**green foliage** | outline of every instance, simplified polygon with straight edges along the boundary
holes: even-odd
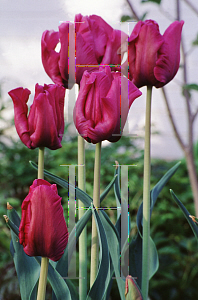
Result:
[[[121,22],[124,22],[132,20],[132,17],[127,15],[123,15],[121,18]]]
[[[141,0],[141,3],[153,2],[159,5],[161,4],[161,0]]]
[[[198,33],[195,39],[192,43],[193,46],[198,46]]]
[[[164,299],[191,299],[192,295],[196,296],[197,285],[196,280],[198,271],[195,263],[198,259],[197,248],[197,244],[190,227],[176,203],[171,199],[169,189],[173,189],[190,213],[194,215],[194,207],[185,161],[182,160],[176,175],[171,178],[167,186],[161,191],[152,213],[151,222],[151,235],[157,249],[160,262],[158,272],[154,275],[150,281],[150,295],[153,300]],[[136,220],[137,212],[142,200],[143,168],[143,152],[136,147],[133,140],[123,136],[120,141],[114,144],[110,144],[102,149],[101,192],[105,191],[105,187],[111,182],[115,169],[115,159],[122,165],[134,165],[128,168],[129,176],[129,204],[131,224],[130,225],[130,240],[137,234]],[[1,202],[0,211],[5,215],[6,207],[6,202],[9,201],[17,210],[20,216],[20,207],[22,200],[26,197],[29,187],[37,176],[37,172],[29,165],[29,159],[37,163],[37,150],[29,150],[21,143],[19,142],[5,147],[1,153],[1,164],[0,175],[2,179],[0,183],[1,191]],[[55,174],[68,180],[68,167],[59,165],[73,164],[77,165],[77,137],[69,138],[66,133],[62,148],[56,151],[50,151],[46,149],[46,159],[45,168]],[[16,278],[13,274],[14,270],[11,266],[11,257],[9,253],[10,232],[5,225],[3,218],[0,222],[0,249],[1,255],[0,260],[1,272],[8,275],[10,270],[11,277],[9,277],[10,286],[16,285]],[[176,163],[159,160],[152,160],[151,177],[151,188],[153,188],[158,180]],[[94,160],[94,147],[90,144],[86,144],[87,191],[90,196],[92,195],[92,183]],[[117,211],[108,208],[117,206],[113,190],[110,190],[107,197],[102,201],[102,206],[106,207],[105,211],[111,219],[111,223],[115,224],[117,220]],[[63,206],[67,217],[67,191],[59,186],[59,193],[63,198]],[[120,300],[120,297],[114,280],[111,294],[114,300]],[[1,284],[1,290],[7,293],[9,288],[5,280]],[[88,224],[88,243],[90,243],[91,229],[89,221]],[[194,152],[197,153],[197,145]]]

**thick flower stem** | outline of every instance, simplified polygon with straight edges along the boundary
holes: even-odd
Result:
[[[40,147],[39,149],[38,156],[38,179],[44,179],[44,147]]]
[[[86,226],[79,237],[79,300],[85,300],[87,296],[87,231]],[[79,134],[78,139],[78,186],[81,190],[85,191],[85,140]],[[84,212],[83,208],[83,204],[84,203],[79,200],[78,199],[79,215],[79,219],[83,216]]]
[[[49,259],[45,257],[42,257],[41,260],[41,267],[40,274],[39,283],[38,287],[37,300],[45,300],[46,288],[47,279],[48,269]],[[44,147],[40,148],[39,147],[38,162],[38,179],[44,179]]]
[[[96,277],[98,270],[99,241],[98,238],[97,227],[93,215],[92,217],[92,235],[91,256],[91,261],[90,282],[90,287],[92,286],[96,278]],[[95,154],[94,176],[93,199],[93,203],[94,207],[98,210],[100,206],[100,177],[101,157],[101,143],[97,143],[96,145]]]
[[[148,86],[147,89],[146,110],[145,125],[145,138],[144,161],[144,165],[143,198],[143,242],[142,265],[142,290],[143,300],[147,300],[148,296],[149,282],[149,263],[150,229],[150,167],[150,146],[151,124],[151,102],[152,90],[152,86]]]
[[[48,269],[49,259],[45,257],[42,257],[41,262],[41,267],[40,274],[39,283],[38,287],[37,300],[45,300],[46,288],[47,279]]]

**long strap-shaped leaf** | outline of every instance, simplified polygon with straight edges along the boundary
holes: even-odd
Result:
[[[87,299],[88,300],[103,300],[106,294],[108,287],[110,279],[110,266],[109,253],[107,239],[105,232],[98,213],[92,205],[92,212],[94,216],[97,227],[100,249],[100,262],[99,264],[97,276],[88,294]]]
[[[11,244],[10,248],[13,258],[17,275],[19,282],[21,296],[22,300],[34,300],[36,299],[37,289],[37,285],[40,273],[40,266],[34,258],[26,255],[23,249],[23,247],[19,242],[18,236],[15,234],[13,230],[11,230]],[[8,216],[11,221],[15,226],[17,229],[20,223],[20,219],[17,213],[14,209],[12,209],[7,211]]]
[[[130,275],[134,276],[135,277],[139,287],[141,287],[141,283],[142,257],[142,229],[143,209],[142,211],[143,205],[141,204],[138,210],[137,217],[137,222],[138,232],[135,238],[131,241],[130,248],[130,259],[129,263]],[[161,191],[168,181],[174,174],[177,170],[180,164],[181,163],[177,163],[169,170],[166,173],[159,181],[154,187],[151,191],[151,201],[150,216],[152,213],[152,211],[155,204],[158,196]],[[158,256],[157,250],[153,241],[151,237],[150,240],[150,263],[149,278],[150,278],[155,274],[158,269],[159,265]]]
[[[190,214],[183,204],[182,203],[177,197],[171,189],[170,191],[172,196],[175,201],[182,211],[188,222],[198,242],[198,227],[189,216]]]
[[[106,236],[107,236],[108,246],[111,258],[115,273],[117,283],[121,299],[121,300],[125,299],[124,295],[125,291],[125,281],[122,277],[121,279],[120,270],[120,240],[119,235],[115,227],[112,223],[107,215],[104,211],[101,211],[100,217],[105,230]]]

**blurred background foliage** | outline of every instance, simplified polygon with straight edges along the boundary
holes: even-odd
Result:
[[[173,300],[182,299],[194,299],[197,294],[197,286],[198,270],[196,262],[198,262],[197,243],[189,226],[182,213],[170,196],[169,188],[171,188],[186,207],[192,215],[194,212],[194,205],[187,172],[185,160],[182,160],[178,170],[161,193],[154,208],[151,220],[151,235],[156,244],[159,255],[160,265],[158,272],[150,281],[150,298],[154,300],[167,299]],[[11,140],[10,143],[0,143],[0,162],[1,166],[0,171],[0,212],[2,216],[6,213],[6,202],[8,202],[20,213],[20,207],[23,200],[28,193],[29,187],[37,175],[36,171],[29,165],[30,160],[37,162],[37,150],[30,150],[23,145],[20,141]],[[142,200],[143,156],[143,152],[135,146],[134,138],[123,137],[116,144],[109,144],[102,149],[101,192],[111,180],[114,174],[115,164],[116,159],[120,165],[133,165],[128,167],[129,179],[129,206],[131,221],[131,238],[136,232],[136,216],[138,208]],[[5,223],[3,217],[0,220],[0,271],[2,275],[0,279],[0,300],[20,299],[17,279],[9,250],[10,240],[10,232]],[[55,151],[45,150],[45,168],[51,172],[68,180],[68,175],[69,168],[61,165],[66,165],[70,164],[77,165],[77,138],[69,135],[66,127],[66,131],[61,149]],[[152,166],[151,189],[159,180],[176,162],[174,161],[169,162],[167,161],[153,159]],[[92,196],[92,184],[94,160],[94,146],[91,144],[86,144],[86,177],[87,183],[86,188],[88,193]],[[109,208],[116,206],[113,189],[104,201],[102,206]],[[62,201],[67,221],[68,200],[68,196],[67,192],[59,188],[59,194],[63,197]],[[112,209],[106,209],[114,224],[116,219],[116,211]],[[115,284],[111,294],[112,299],[118,300],[120,298]],[[90,223],[88,226],[88,242],[90,241],[91,231]],[[195,152],[197,157],[198,148],[196,145]],[[196,158],[196,165],[198,161]]]
[[[169,189],[172,189],[191,214],[195,214],[193,198],[185,159],[183,159],[178,170],[160,194],[151,216],[151,235],[156,245],[159,256],[159,270],[150,281],[149,295],[151,300],[191,300],[197,298],[198,265],[198,246],[194,236],[184,216],[171,197]],[[13,110],[11,100],[4,103],[0,93],[0,217],[0,300],[21,300],[18,282],[9,248],[10,244],[10,232],[5,223],[3,216],[6,212],[6,203],[8,202],[21,214],[20,207],[22,202],[28,193],[29,187],[38,174],[29,164],[30,160],[37,162],[37,150],[29,150],[18,140],[12,138],[12,134],[7,134],[13,127],[13,120],[5,116],[5,111]],[[131,165],[128,170],[129,176],[129,207],[131,223],[130,239],[136,232],[136,215],[142,200],[143,172],[143,151],[136,146],[135,139],[123,136],[116,144],[109,144],[102,149],[101,192],[111,180],[114,174],[115,160],[121,165]],[[77,137],[69,134],[69,124],[66,129],[61,149],[55,151],[45,150],[45,168],[49,171],[68,180],[69,176],[69,168],[61,165],[77,165]],[[156,159],[152,159],[151,168],[151,189],[160,179],[176,162]],[[92,196],[94,157],[94,146],[86,143],[86,192]],[[59,195],[63,197],[62,202],[66,219],[68,218],[68,193],[59,187]],[[103,203],[103,207],[111,208],[116,206],[113,189]],[[129,14],[122,17],[122,22],[133,19],[138,19],[131,6]],[[111,294],[111,299],[118,300],[120,299],[115,282]],[[198,169],[198,143],[194,147],[194,154],[196,169]],[[114,224],[116,219],[116,211],[112,209],[106,209]],[[91,226],[89,222],[88,227],[88,258],[89,254],[91,235]],[[152,2],[159,5],[162,0],[142,0],[141,3]],[[192,90],[197,90],[197,85],[185,85],[185,89]],[[51,299],[51,291],[49,286],[47,299]],[[147,13],[138,18],[143,20]],[[197,45],[196,39],[193,46]]]

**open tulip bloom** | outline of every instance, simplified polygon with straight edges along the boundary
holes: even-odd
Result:
[[[130,78],[137,87],[148,86],[162,87],[170,81],[171,81],[176,74],[178,70],[180,61],[180,47],[181,33],[184,22],[182,21],[175,21],[168,27],[163,35],[160,34],[159,29],[159,25],[155,21],[151,20],[144,21],[139,21],[134,28],[129,38],[129,70]]]
[[[124,126],[128,115],[129,109],[135,99],[142,94],[135,85],[120,73],[118,72],[111,72],[111,68],[107,66],[97,71],[91,73],[91,74],[86,71],[84,72],[77,101],[76,102],[74,110],[74,122],[79,133],[87,141],[95,144],[104,140],[108,140],[111,142],[117,142],[121,137]]]
[[[56,85],[44,85],[44,87],[40,85],[36,84],[35,89],[35,94],[33,103],[28,116],[28,108],[27,103],[29,96],[31,92],[27,89],[23,89],[22,87],[11,90],[9,93],[13,101],[14,107],[14,114],[15,126],[18,134],[21,140],[28,148],[33,149],[39,147],[47,147],[53,150],[57,149],[61,147],[61,141],[63,136],[64,130],[64,104],[65,90],[62,86]]]
[[[150,216],[159,193],[177,169],[179,164],[171,168],[150,192],[150,131],[152,86],[161,87],[173,79],[178,70],[180,61],[180,44],[183,21],[175,21],[167,29],[163,35],[160,34],[158,25],[154,20],[139,21],[129,37],[119,30],[115,30],[100,17],[95,15],[85,16],[78,14],[73,22],[62,22],[58,32],[45,30],[41,38],[42,60],[45,71],[55,84],[41,86],[36,83],[34,100],[29,113],[27,103],[31,91],[20,87],[9,92],[14,104],[14,119],[17,132],[22,142],[30,149],[39,148],[38,165],[31,163],[34,168],[38,169],[38,177],[29,188],[29,193],[22,203],[22,214],[21,221],[15,210],[8,208],[7,222],[11,229],[12,240],[11,249],[20,285],[22,300],[44,300],[47,279],[47,275],[53,290],[53,299],[84,300],[95,300],[108,299],[113,275],[116,279],[121,300],[147,300],[149,280],[158,270],[158,255],[155,245],[150,236]],[[142,94],[138,88],[147,85],[145,133],[143,201],[138,210],[137,217],[137,235],[128,246],[129,228],[128,219],[130,215],[128,211],[129,204],[121,192],[120,180],[123,186],[122,175],[118,163],[112,180],[100,196],[101,141],[117,142],[121,138],[130,108],[135,99]],[[78,131],[78,188],[63,179],[44,170],[44,147],[54,150],[60,148],[64,129],[64,104],[65,88],[71,88],[75,82],[80,87],[72,118]],[[78,222],[71,231],[68,241],[68,232],[61,204],[61,198],[58,194],[56,185],[44,180],[44,174],[51,180],[79,199]],[[93,198],[85,192],[85,140],[96,145],[93,186]],[[68,270],[73,251],[82,232],[83,239],[79,241],[79,295],[71,280]],[[103,209],[99,212],[101,203],[113,186],[117,208],[122,210],[117,215],[117,221],[115,225]],[[90,277],[90,289],[87,294],[87,252],[88,247],[85,227],[92,215],[92,223]],[[174,199],[181,208],[197,236],[198,232],[181,203],[174,194]],[[122,43],[127,43],[128,38],[128,61],[121,66],[123,55],[126,50]],[[127,68],[128,78],[119,71]],[[60,52],[55,48],[60,42]],[[71,35],[77,37],[73,41]],[[123,227],[127,232],[123,234]],[[72,67],[75,71],[70,73]]]
[[[114,70],[120,69],[121,63],[123,57],[124,51],[121,51],[121,44],[127,43],[128,35],[119,30],[115,30],[100,17],[95,15],[85,16],[79,14],[75,16],[74,24],[67,22],[63,22],[59,27],[59,32],[51,31],[47,30],[43,33],[41,41],[42,55],[42,60],[44,68],[49,77],[53,80],[54,83],[62,85],[68,88],[68,81],[70,81],[70,89],[74,83],[80,84],[84,70],[91,72],[98,69],[98,65],[111,65]],[[69,66],[68,62],[72,63],[68,54],[72,55],[76,51],[76,66],[73,62],[73,69],[77,72],[70,72],[76,75],[72,77],[69,71]],[[71,42],[69,39],[69,34],[70,30],[74,32],[74,27],[75,25],[76,40],[76,44]],[[58,53],[55,48],[59,42],[61,47]]]

